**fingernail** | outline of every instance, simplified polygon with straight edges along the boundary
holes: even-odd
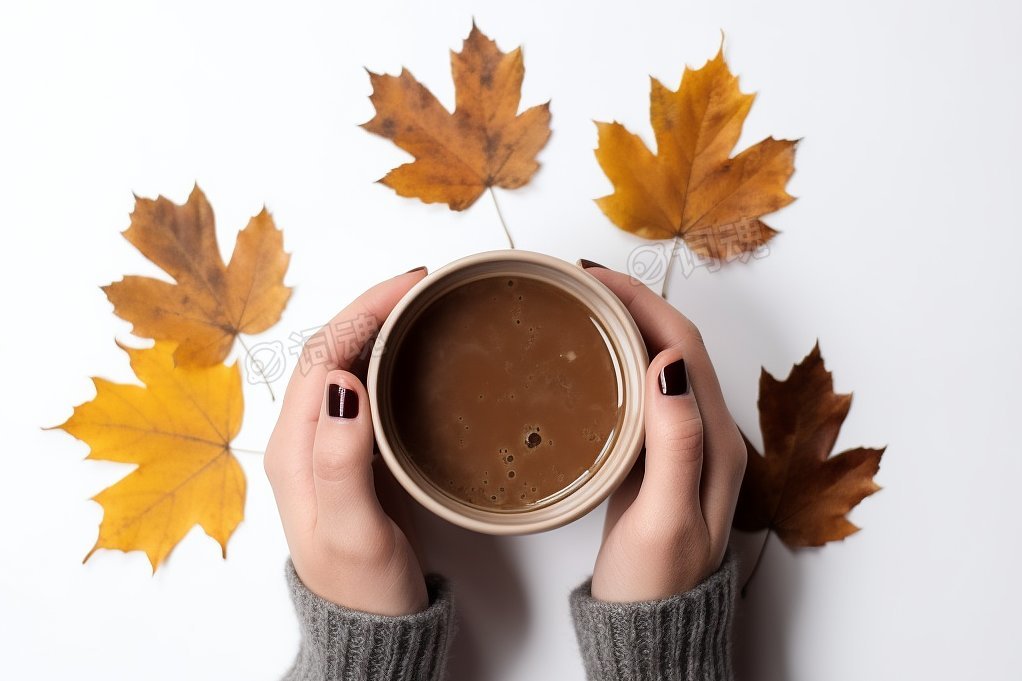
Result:
[[[336,384],[330,384],[328,388],[328,412],[331,417],[338,418],[351,419],[356,417],[358,413],[358,394],[353,390],[342,387]]]
[[[607,269],[606,267],[600,264],[590,260],[584,259],[579,259],[577,262],[578,265],[584,269],[592,268],[596,268]]]
[[[687,393],[689,389],[689,383],[685,363],[683,359],[679,359],[663,367],[659,375],[660,390],[663,395],[674,396],[683,395]]]
[[[408,271],[404,274],[407,274],[420,271],[424,271],[426,270],[426,266],[419,266]]]

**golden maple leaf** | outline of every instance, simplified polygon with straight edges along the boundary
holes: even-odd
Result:
[[[58,427],[90,445],[89,459],[138,464],[134,471],[93,498],[105,509],[97,541],[86,560],[99,548],[146,551],[154,571],[195,524],[220,543],[225,558],[227,541],[243,517],[246,482],[241,468],[229,445],[241,427],[243,409],[241,378],[238,366],[187,367],[175,366],[172,343],[158,342],[152,349],[132,349],[119,344],[128,354],[133,371],[144,386],[114,383],[95,377],[96,398],[75,408],[71,417]]]
[[[678,91],[672,91],[652,77],[650,115],[658,152],[653,154],[639,137],[620,124],[598,122],[597,160],[613,185],[615,192],[596,201],[605,214],[617,227],[648,239],[682,238],[695,254],[724,260],[760,247],[777,233],[758,219],[794,201],[784,188],[794,169],[795,141],[766,139],[731,158],[755,95],[741,93],[737,79],[726,66],[722,50],[699,70],[685,69]]]
[[[474,25],[460,52],[451,52],[451,64],[456,96],[456,106],[453,115],[405,68],[397,77],[369,72],[373,92],[370,98],[376,110],[375,116],[361,127],[389,139],[417,159],[390,171],[380,182],[393,189],[401,196],[418,198],[427,203],[447,203],[451,210],[463,210],[473,204],[486,189],[495,186],[510,189],[521,187],[528,182],[539,166],[535,158],[550,136],[549,101],[518,114],[524,70],[521,48],[505,54]]]
[[[129,228],[122,234],[144,255],[174,278],[175,284],[143,276],[128,276],[103,288],[114,307],[114,313],[133,324],[133,333],[140,336],[179,343],[173,357],[177,363],[186,366],[210,366],[222,362],[227,356],[237,335],[261,333],[278,321],[292,291],[282,283],[291,257],[283,251],[283,237],[265,208],[239,233],[229,264],[224,264],[217,244],[213,211],[202,191],[195,185],[185,205],[178,205],[161,196],[154,201],[137,197]]]
[[[852,395],[834,393],[832,375],[825,369],[818,343],[809,355],[793,368],[788,378],[780,382],[764,370],[761,375],[758,407],[764,444],[762,457],[746,439],[749,454],[748,463],[739,498],[734,523],[736,529],[750,531],[765,529],[775,532],[790,548],[816,546],[842,539],[859,530],[845,516],[859,502],[881,488],[873,481],[885,449],[855,448],[830,457],[841,426],[850,410]]]

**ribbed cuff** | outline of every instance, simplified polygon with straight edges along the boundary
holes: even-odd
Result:
[[[661,600],[631,603],[615,603],[596,600],[591,596],[591,578],[571,592],[570,601],[575,627],[588,679],[592,681],[719,681],[732,679],[731,636],[737,568],[735,556],[729,550],[721,567],[712,575],[688,592]]]
[[[343,607],[325,600],[313,593],[303,584],[295,571],[292,561],[288,559],[286,566],[286,577],[301,627],[301,645],[295,664],[285,677],[286,681],[439,681],[444,676],[452,628],[453,604],[448,582],[438,575],[426,575],[429,605],[425,611],[405,616],[388,616],[372,614]]]

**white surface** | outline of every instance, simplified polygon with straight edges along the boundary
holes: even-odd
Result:
[[[756,100],[740,148],[769,135],[803,137],[791,190],[801,199],[767,221],[784,232],[761,261],[675,279],[670,298],[702,327],[737,421],[758,440],[755,405],[759,366],[782,375],[819,340],[840,391],[855,390],[855,403],[838,445],[889,445],[878,480],[886,488],[852,513],[864,531],[843,543],[794,555],[775,542],[740,614],[738,655],[745,679],[1018,679],[1021,529],[1017,511],[1020,314],[1019,121],[1020,8],[1012,2],[551,2],[345,3],[57,2],[7,0],[0,10],[0,175],[6,255],[0,277],[4,297],[0,583],[0,678],[177,679],[277,679],[294,657],[298,634],[282,578],[285,544],[258,455],[239,455],[250,482],[246,516],[222,562],[216,544],[196,528],[154,578],[143,555],[100,552],[84,566],[102,511],[88,498],[126,473],[126,466],[81,461],[87,448],[61,432],[42,432],[92,396],[91,374],[127,382],[132,376],[113,338],[131,339],[97,287],[123,275],[156,273],[121,237],[135,193],[183,201],[196,179],[214,204],[223,248],[265,201],[284,230],[296,293],[281,323],[257,341],[287,341],[288,332],[316,326],[371,283],[422,263],[435,267],[464,254],[504,245],[489,198],[460,214],[399,197],[373,181],[406,158],[395,146],[356,127],[372,116],[365,66],[393,73],[405,64],[447,104],[454,99],[446,50],[459,47],[472,17],[506,49],[525,44],[524,106],[552,99],[554,133],[532,185],[499,196],[519,246],[575,260],[580,255],[620,269],[640,241],[612,227],[591,201],[610,189],[593,157],[596,120],[620,120],[649,141],[647,73],[675,87],[685,64],[701,65],[726,30],[728,59]],[[464,622],[455,654],[456,679],[583,679],[566,604],[567,591],[590,571],[602,521],[598,514],[543,536],[499,540],[448,530],[439,533],[435,562],[458,580]],[[239,447],[261,450],[279,407],[251,384]]]

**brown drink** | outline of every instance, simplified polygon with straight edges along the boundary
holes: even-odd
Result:
[[[522,510],[559,497],[582,482],[597,469],[619,425],[620,373],[603,330],[584,305],[551,284],[520,276],[491,276],[456,286],[430,303],[411,323],[397,347],[392,376],[391,406],[395,436],[413,464],[437,487],[455,499],[481,508],[509,511]]]

